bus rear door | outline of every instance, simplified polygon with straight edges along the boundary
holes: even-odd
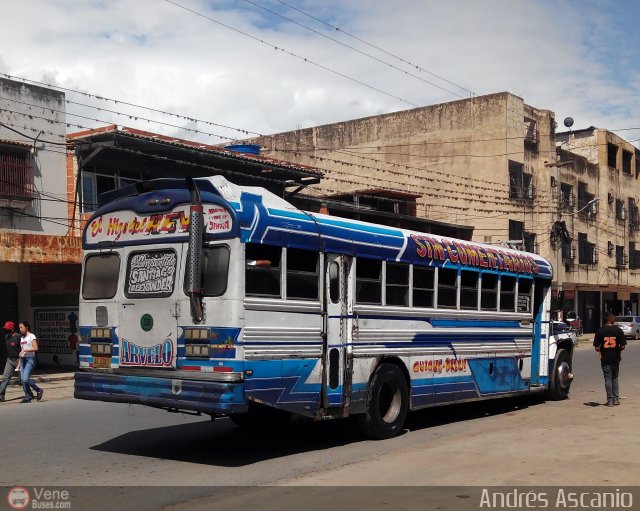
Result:
[[[134,247],[126,248],[124,252],[126,263],[124,278],[123,299],[120,307],[118,332],[120,347],[120,355],[119,364],[121,368],[133,367],[142,368],[170,369],[176,366],[177,337],[178,333],[176,303],[175,297],[179,286],[178,271],[181,254],[174,246],[164,245],[155,245],[151,247],[140,248]]]

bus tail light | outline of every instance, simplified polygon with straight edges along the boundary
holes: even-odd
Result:
[[[186,353],[185,354],[187,358],[210,358],[209,334],[209,330],[201,328],[188,328],[184,330],[185,348]]]

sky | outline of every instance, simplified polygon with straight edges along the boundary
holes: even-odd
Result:
[[[522,97],[527,105],[555,112],[559,131],[564,131],[563,118],[574,118],[573,130],[594,126],[616,131],[620,136],[635,143],[640,139],[640,3],[635,0],[602,1],[542,0],[392,0],[384,2],[369,0],[25,0],[3,2],[0,12],[0,76],[21,78],[66,89],[68,132],[112,123],[209,143],[231,142],[251,135],[275,133],[451,101],[478,95],[507,91]]]

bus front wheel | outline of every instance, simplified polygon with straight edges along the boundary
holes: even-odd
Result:
[[[356,416],[359,429],[368,437],[374,439],[385,439],[393,437],[400,433],[404,425],[407,415],[409,406],[408,385],[404,374],[400,368],[392,364],[381,364],[376,370],[371,380],[368,391],[366,413]]]
[[[562,400],[568,398],[570,388],[573,377],[571,365],[571,356],[567,350],[563,349],[558,349],[553,367],[553,371],[551,375],[548,395],[553,400]]]

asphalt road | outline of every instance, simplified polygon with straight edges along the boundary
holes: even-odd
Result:
[[[637,484],[640,474],[640,447],[634,437],[640,417],[640,344],[630,341],[621,370],[622,406],[606,409],[601,371],[594,352],[588,347],[576,351],[571,399],[561,402],[545,402],[538,398],[512,398],[426,410],[410,415],[407,432],[397,438],[379,442],[363,440],[348,420],[317,423],[301,420],[281,431],[248,434],[225,419],[211,422],[208,418],[174,414],[138,406],[80,401],[70,399],[46,401],[29,405],[0,407],[1,452],[6,462],[0,470],[0,485],[76,487],[75,492],[106,505],[100,486],[123,487],[110,494],[107,509],[122,509],[118,502],[128,502],[126,508],[144,510],[176,505],[176,509],[199,509],[192,499],[205,498],[199,502],[203,509],[210,509],[212,494],[218,503],[229,496],[229,488],[262,485],[312,486],[368,485],[379,486],[408,485],[460,485]],[[620,439],[620,447],[610,449],[604,431]],[[264,498],[257,492],[257,502]]]

